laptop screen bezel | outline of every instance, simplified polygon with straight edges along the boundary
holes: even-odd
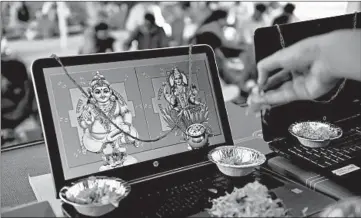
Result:
[[[196,150],[159,158],[143,162],[128,166],[91,174],[95,176],[101,175],[104,176],[117,176],[128,181],[178,169],[207,162],[207,155],[209,151],[217,146],[226,145],[232,145],[233,141],[221,88],[217,67],[213,50],[207,45],[195,45],[192,49],[192,54],[206,54],[207,59],[210,71],[208,73],[212,81],[215,95],[219,118],[225,140],[223,143],[208,147],[204,149]],[[52,58],[45,58],[34,61],[32,68],[32,74],[43,131],[44,138],[47,149],[56,191],[57,194],[62,187],[90,175],[81,176],[76,178],[69,179],[65,179],[55,130],[55,126],[51,112],[51,108],[48,94],[46,91],[45,75],[43,69],[47,68],[60,67],[58,63]],[[176,56],[188,55],[189,49],[188,45],[180,47],[176,47],[125,52],[72,56],[60,57],[65,66],[74,66],[115,62],[135,60]]]

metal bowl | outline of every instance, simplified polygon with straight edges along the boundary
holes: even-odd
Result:
[[[76,182],[70,187],[65,186],[60,190],[59,195],[62,201],[69,204],[73,205],[76,210],[80,213],[84,215],[89,216],[96,217],[104,215],[112,211],[118,207],[120,201],[126,197],[130,192],[131,189],[129,184],[121,179],[117,178],[113,178],[102,176],[92,177],[80,180]],[[111,202],[108,201],[92,203],[87,203],[86,200],[74,197],[78,195],[82,191],[86,189],[95,187],[99,188],[103,188],[105,185],[109,185],[111,189],[115,189],[113,193],[117,194],[116,195],[115,199]]]
[[[209,160],[216,164],[219,170],[224,174],[229,176],[236,177],[245,176],[251,173],[257,167],[263,164],[266,160],[265,155],[258,151],[250,148],[237,146],[222,146],[214,149],[209,152],[208,156]],[[233,163],[229,160],[237,160],[237,163]]]
[[[342,136],[343,132],[341,128],[337,126],[330,123],[318,121],[307,121],[303,122],[297,122],[291,125],[288,130],[291,134],[297,138],[302,145],[307,147],[314,148],[318,148],[325,147],[329,145],[331,141],[339,138]],[[307,137],[301,135],[299,132],[301,128],[305,128],[304,125],[307,125],[307,128],[311,128],[315,129],[318,128],[323,127],[327,128],[335,133],[334,135],[326,139],[319,139],[305,138]]]
[[[208,135],[206,127],[202,124],[197,123],[189,126],[186,131],[187,137],[187,141],[189,146],[190,146],[194,149],[198,149],[203,147],[208,144]]]

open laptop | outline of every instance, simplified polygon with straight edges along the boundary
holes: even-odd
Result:
[[[272,150],[289,159],[300,166],[306,167],[319,173],[350,189],[353,193],[361,194],[361,187],[358,183],[361,177],[361,83],[353,81],[347,81],[345,87],[333,101],[329,104],[315,103],[307,101],[299,101],[273,108],[268,113],[263,116],[262,128],[264,140],[267,142]],[[288,131],[289,126],[295,122],[308,120],[325,121],[339,125],[343,130],[343,135],[340,139],[333,141],[328,147],[316,149],[312,149],[301,146],[299,142]],[[285,25],[280,26],[287,46],[308,37],[329,32],[339,29],[352,28],[354,14],[316,20],[302,22]],[[279,34],[275,26],[258,29],[255,34],[255,39],[256,61],[258,62],[276,51],[281,49]],[[361,28],[361,13],[358,13],[357,27]],[[331,96],[325,96],[327,100]]]
[[[127,52],[65,57],[60,58],[74,80],[92,96],[87,98],[65,74],[57,61],[51,58],[36,60],[33,65],[33,79],[55,186],[56,192],[80,178],[96,175],[115,176],[130,182],[132,190],[129,196],[123,200],[118,208],[107,216],[114,217],[121,215],[125,217],[185,217],[199,212],[210,206],[209,198],[222,195],[227,191],[232,191],[236,183],[240,188],[257,178],[270,189],[279,189],[279,194],[287,197],[295,195],[292,189],[305,190],[297,193],[307,197],[311,194],[323,204],[308,210],[312,213],[332,202],[297,185],[285,186],[286,182],[281,181],[265,173],[254,175],[234,181],[220,174],[216,167],[207,160],[208,151],[218,146],[233,144],[213,51],[208,45],[198,45],[192,47],[192,76],[190,80],[188,72],[189,47],[181,47]],[[187,106],[193,106],[187,112],[189,116],[180,121],[180,125],[188,125],[189,119],[206,124],[212,133],[207,146],[200,149],[190,149],[184,138],[182,126],[176,128],[160,141],[137,143],[121,134],[116,138],[109,134],[109,124],[96,114],[84,112],[90,108],[88,102],[98,104],[112,119],[127,123],[131,133],[141,139],[153,139],[168,133],[177,114]],[[81,217],[70,204],[62,204],[65,215],[72,217]],[[107,155],[110,148],[123,152],[122,161],[117,162],[119,156]],[[190,82],[195,99],[183,98]],[[302,204],[297,202],[290,208],[295,208],[296,214],[301,214]]]

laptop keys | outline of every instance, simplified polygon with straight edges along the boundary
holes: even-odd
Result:
[[[323,168],[324,168],[328,167],[322,163],[317,163],[317,165]]]
[[[319,148],[311,148],[305,147],[300,145],[291,147],[288,150],[290,153],[308,161],[319,166],[323,168],[329,167],[335,164],[338,164],[358,156],[361,151],[361,134],[356,134],[352,133],[350,134],[345,134],[345,136],[332,142],[332,143],[329,147]]]
[[[319,158],[321,158],[321,155],[314,153],[312,154]]]

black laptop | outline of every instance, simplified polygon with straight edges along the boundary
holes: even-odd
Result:
[[[129,195],[121,201],[119,207],[106,217],[184,217],[198,213],[211,206],[209,200],[232,191],[234,187],[242,187],[256,179],[275,192],[278,197],[288,202],[287,206],[292,209],[294,215],[298,216],[305,207],[309,207],[308,214],[317,212],[334,201],[304,187],[279,179],[264,172],[257,171],[249,176],[236,179],[223,176],[207,158],[208,151],[218,146],[233,144],[232,138],[219,80],[214,54],[211,48],[205,45],[192,46],[192,73],[188,74],[189,60],[189,47],[181,47],[128,52],[65,57],[60,58],[70,75],[85,92],[81,92],[77,86],[67,77],[57,61],[51,57],[35,61],[33,65],[33,78],[48,152],[57,194],[63,186],[68,186],[76,180],[93,175],[102,175],[120,178],[129,182],[132,189]],[[190,120],[197,123],[202,123],[209,128],[212,135],[209,139],[209,144],[199,149],[193,149],[189,147],[183,135],[184,127],[189,125]],[[135,141],[123,134],[115,137],[108,122],[92,111],[89,102],[99,105],[99,108],[133,136],[142,139],[153,139],[166,134],[163,139],[152,142]],[[83,217],[69,203],[61,205],[65,215],[71,217]],[[174,122],[182,111],[186,114],[174,130]],[[192,90],[193,99],[183,98],[189,86]],[[306,200],[311,196],[316,202],[311,204]],[[109,153],[112,149],[119,152]]]
[[[361,83],[351,80],[346,82],[346,86],[333,101],[327,104],[304,101],[293,102],[285,105],[273,108],[267,113],[263,117],[262,127],[264,140],[269,143],[270,148],[274,151],[287,158],[299,165],[316,171],[322,175],[330,178],[353,191],[357,194],[361,194],[361,187],[359,183],[361,176]],[[329,146],[324,148],[312,149],[301,146],[297,139],[288,132],[289,125],[299,121],[326,121],[337,125],[341,127],[343,131],[343,136],[339,139],[331,142]],[[354,14],[340,16],[290,24],[280,26],[285,41],[287,46],[308,37],[333,31],[339,29],[348,29],[352,28],[354,18]],[[257,62],[275,52],[281,49],[280,38],[277,28],[274,26],[259,29],[256,31],[255,38],[256,60]],[[361,28],[361,14],[358,12],[357,27]],[[329,99],[333,92],[333,91],[320,98]]]

